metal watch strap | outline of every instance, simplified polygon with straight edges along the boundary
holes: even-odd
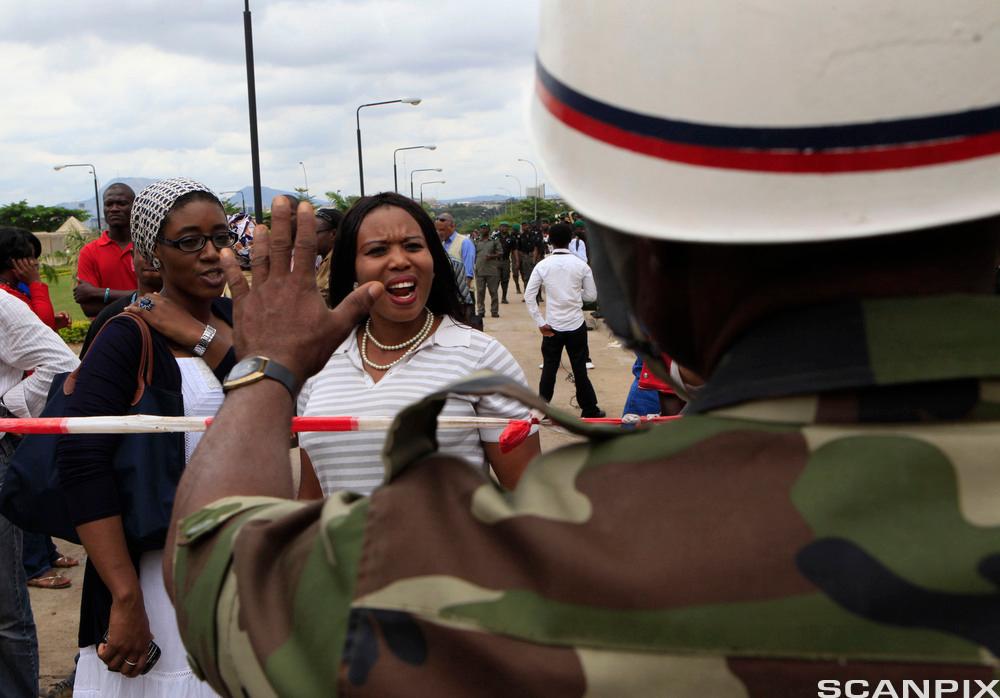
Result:
[[[195,356],[202,357],[206,352],[211,342],[214,338],[216,334],[216,329],[210,325],[206,325],[202,335],[197,344],[193,347],[192,351]]]

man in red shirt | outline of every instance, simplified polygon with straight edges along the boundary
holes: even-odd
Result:
[[[74,298],[88,318],[93,318],[107,305],[133,292],[137,286],[132,260],[132,246],[130,230],[130,218],[132,205],[135,195],[131,187],[122,183],[114,183],[105,190],[103,200],[104,215],[108,227],[97,240],[90,242],[80,251],[76,276],[77,284],[74,290]]]

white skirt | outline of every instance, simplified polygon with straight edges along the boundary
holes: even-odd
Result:
[[[140,560],[139,578],[151,632],[162,653],[158,663],[144,676],[128,678],[116,672],[110,672],[97,655],[96,646],[81,647],[73,693],[75,698],[212,698],[217,695],[208,684],[198,679],[190,669],[179,633],[173,607],[165,589],[162,574],[163,550],[143,554]]]

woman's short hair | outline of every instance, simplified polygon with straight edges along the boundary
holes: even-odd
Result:
[[[38,257],[34,252],[33,246],[29,240],[30,232],[21,228],[10,226],[0,226],[0,271],[6,271],[13,268],[13,261],[18,259]]]
[[[331,308],[345,299],[353,291],[356,281],[356,265],[358,233],[364,219],[376,209],[387,206],[397,207],[409,214],[419,225],[433,260],[434,277],[426,306],[436,315],[449,315],[455,321],[462,322],[464,315],[458,296],[458,290],[448,256],[438,236],[432,220],[423,208],[407,197],[391,192],[386,192],[361,198],[347,211],[338,230],[337,242],[331,259],[329,297]]]

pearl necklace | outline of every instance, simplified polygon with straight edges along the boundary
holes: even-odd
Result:
[[[361,356],[364,363],[370,367],[382,371],[387,371],[405,358],[417,348],[429,334],[435,318],[429,309],[424,308],[427,315],[424,325],[417,335],[402,343],[395,345],[383,345],[377,341],[370,331],[371,318],[367,321],[361,343]],[[382,365],[375,363],[368,358],[367,351],[367,343],[369,339],[378,347],[384,351],[391,351],[408,347],[402,355],[390,363]]]
[[[366,322],[364,334],[366,338],[371,340],[373,344],[384,351],[393,351],[407,347],[415,343],[433,322],[433,314],[425,307],[426,317],[424,325],[419,333],[412,338],[401,343],[393,345],[384,345],[377,340],[371,332],[371,319],[370,316]]]

